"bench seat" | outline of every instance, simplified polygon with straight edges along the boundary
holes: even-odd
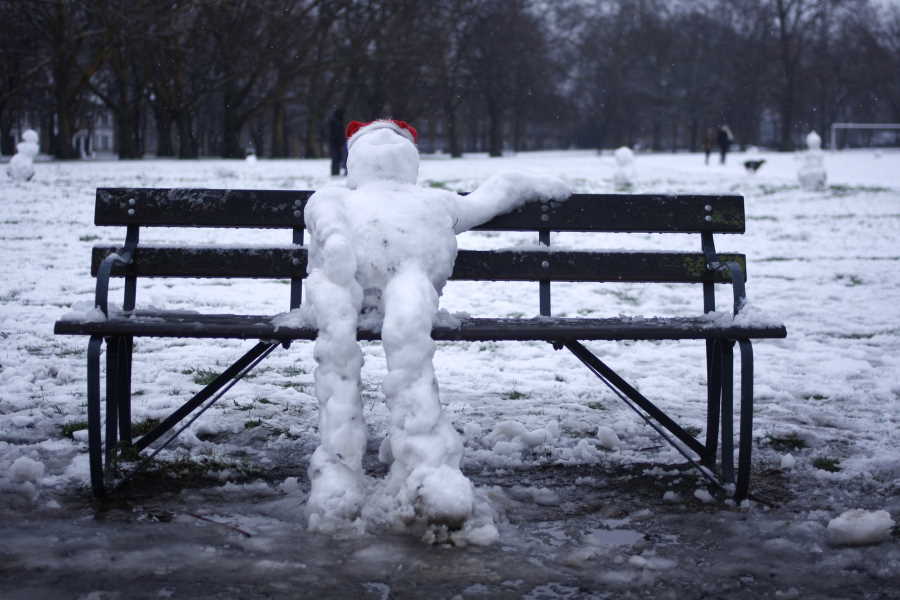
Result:
[[[540,317],[528,319],[520,318],[460,318],[455,325],[439,324],[432,331],[432,338],[439,341],[534,340],[551,341],[692,339],[786,338],[785,326],[780,325],[733,322],[724,324],[717,314],[694,317],[650,318],[638,317],[589,318]],[[208,314],[180,311],[135,310],[126,312],[111,311],[109,318],[102,320],[62,319],[55,324],[55,334],[112,336],[204,338],[260,339],[282,341],[316,339],[316,330],[311,327],[276,325],[271,316],[259,315]],[[358,333],[358,340],[380,340],[380,332],[361,329]]]

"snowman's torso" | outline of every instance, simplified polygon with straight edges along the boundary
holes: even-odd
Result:
[[[446,193],[401,183],[378,182],[347,192],[344,203],[345,216],[351,231],[351,242],[355,251],[357,263],[357,279],[364,290],[383,289],[389,279],[405,265],[410,263],[420,266],[439,292],[452,272],[457,250],[453,219],[442,197]]]

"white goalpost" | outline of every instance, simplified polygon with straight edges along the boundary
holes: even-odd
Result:
[[[900,136],[900,123],[860,123],[838,122],[831,125],[829,150],[838,150],[837,141],[837,131],[842,129],[845,130],[896,130],[898,139]]]

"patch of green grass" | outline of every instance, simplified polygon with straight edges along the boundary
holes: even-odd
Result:
[[[157,418],[148,418],[132,424],[132,435],[138,437],[142,436],[148,433],[153,429],[160,424],[161,420]]]
[[[305,393],[307,388],[304,384],[297,382],[281,382],[275,384],[279,386],[286,389],[293,389],[299,392]]]
[[[428,183],[429,187],[434,188],[448,190],[450,189],[446,182],[430,180]]]
[[[756,259],[756,262],[786,262],[798,260],[802,260],[795,257],[789,257],[775,256],[773,257],[764,257]]]
[[[291,366],[280,370],[280,373],[286,377],[294,377],[308,373],[307,370],[302,367]]]
[[[598,401],[591,401],[586,404],[587,407],[592,409],[594,410],[603,411],[607,410],[607,409],[604,404]]]
[[[100,237],[96,235],[83,235],[78,238],[80,242],[90,242],[95,241],[100,239]]]
[[[811,400],[820,401],[827,400],[829,396],[818,394],[813,394],[804,398],[807,400]]]
[[[261,426],[264,422],[260,419],[252,419],[244,422],[244,429],[252,429]]]
[[[265,397],[260,397],[255,399],[255,401],[261,404],[266,404],[273,405],[276,403],[272,401]]]
[[[504,396],[507,399],[512,400],[516,400],[528,397],[528,394],[520,392],[516,390],[512,390],[512,391],[505,393]]]
[[[773,436],[771,435],[766,438],[768,445],[778,452],[784,452],[797,451],[807,447],[807,443],[795,433],[791,433],[783,436]]]
[[[853,287],[861,285],[864,283],[861,278],[855,275],[851,274],[838,274],[835,276],[835,280],[844,282],[847,287]]]
[[[625,291],[616,290],[612,290],[610,293],[621,303],[627,305],[635,306],[640,303],[640,299],[636,296],[629,293]]]
[[[88,423],[85,421],[77,421],[73,422],[66,423],[60,426],[60,433],[63,437],[67,437],[74,440],[74,432],[77,431],[83,430],[88,428]]]
[[[832,196],[841,197],[856,193],[869,193],[890,191],[889,188],[877,186],[857,186],[836,184],[828,186],[828,189]]]
[[[182,374],[188,375],[192,375],[192,381],[196,384],[205,386],[209,384],[219,376],[219,371],[197,367],[192,367],[181,371]]]
[[[222,482],[218,479],[213,477],[211,473],[228,470],[236,474],[234,480],[240,481],[258,478],[265,475],[264,471],[250,465],[228,463],[211,457],[182,457],[175,460],[162,460],[156,459],[150,462],[128,485],[140,488],[148,486],[158,493],[161,488],[167,488],[174,483],[179,487],[184,486],[203,486],[218,485]],[[141,456],[135,455],[128,460],[138,460]],[[125,459],[124,455],[119,458]]]
[[[818,469],[830,472],[839,472],[841,468],[839,459],[823,457],[818,457],[811,462],[813,466]]]
[[[789,185],[774,186],[772,185],[761,184],[759,187],[760,195],[771,195],[788,191],[793,190],[799,189],[799,186]]]

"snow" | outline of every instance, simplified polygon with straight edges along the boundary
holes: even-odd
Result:
[[[15,482],[37,482],[42,478],[45,471],[45,467],[43,463],[32,459],[26,456],[21,456],[12,463],[9,473],[10,478]]]
[[[619,438],[615,431],[611,427],[600,425],[597,430],[597,435],[598,443],[604,448],[611,450],[618,449],[621,443]]]
[[[796,155],[760,151],[765,167],[750,177],[737,160],[705,167],[702,154],[640,154],[641,174],[634,193],[738,193],[746,197],[747,234],[716,236],[717,249],[747,254],[749,304],[787,325],[788,338],[755,342],[754,491],[772,506],[753,501],[740,511],[718,500],[706,505],[692,495],[705,482],[572,357],[543,343],[438,343],[433,359],[444,413],[463,434],[461,470],[474,484],[476,509],[483,518],[461,537],[433,530],[434,548],[405,531],[312,534],[302,510],[310,490],[306,467],[319,438],[312,343],[280,348],[193,424],[161,458],[215,459],[219,487],[158,485],[97,509],[89,497],[85,429],[62,434],[62,426],[85,421],[85,338],[52,335],[52,323],[70,310],[92,310],[95,283],[89,274],[91,245],[122,244],[124,228],[93,226],[94,189],[101,186],[321,189],[329,181],[327,160],[192,161],[46,162],[32,182],[0,182],[0,359],[0,527],[8,571],[0,576],[2,597],[78,597],[102,589],[128,595],[138,580],[145,597],[170,589],[175,597],[284,596],[301,589],[325,597],[367,596],[363,583],[389,586],[392,595],[451,597],[479,584],[495,597],[541,597],[541,590],[587,589],[627,597],[654,597],[662,585],[680,597],[891,597],[900,565],[896,528],[879,544],[852,546],[830,544],[828,522],[851,509],[900,516],[900,383],[900,252],[900,152],[827,151],[828,185],[822,192],[799,188]],[[587,346],[681,423],[703,430],[706,406],[702,342],[595,342]],[[133,421],[163,418],[196,391],[205,370],[222,370],[253,344],[237,340],[136,339]],[[541,152],[491,159],[476,154],[460,160],[422,156],[417,183],[423,188],[471,191],[497,172],[554,172],[579,192],[613,192],[614,157],[593,152]],[[173,280],[152,277],[138,282],[138,307],[277,315],[289,309],[289,285],[269,280]],[[558,316],[694,316],[703,304],[697,285],[575,284],[553,284],[553,313]],[[537,314],[537,285],[449,281],[439,300],[446,316],[531,316]],[[390,416],[380,387],[387,365],[382,343],[362,343],[361,402],[366,424],[365,475],[381,481],[389,470],[377,461],[378,444],[391,432]],[[290,245],[290,231],[153,228],[141,231],[141,244]],[[650,251],[699,251],[698,235],[552,234],[552,246]],[[535,235],[468,231],[456,236],[459,249],[531,248]],[[603,552],[584,538],[590,531],[636,531],[643,540]],[[11,466],[22,457],[43,465],[43,476],[13,482]],[[628,561],[653,556],[679,562],[679,569],[651,569]],[[596,432],[602,424],[621,440],[615,453],[601,448]],[[730,319],[730,286],[717,286],[719,312]],[[188,516],[190,512],[241,528],[254,537]],[[253,565],[287,564],[275,579]],[[111,299],[121,299],[122,281],[112,281]],[[788,452],[796,461],[788,472],[781,465]],[[520,446],[505,454],[499,440]],[[215,172],[223,167],[234,173],[224,180]]]
[[[891,531],[895,524],[889,513],[884,510],[869,511],[862,509],[851,509],[843,513],[829,522],[827,528],[828,541],[834,545],[840,545],[857,546],[880,543],[890,539]]]
[[[780,464],[780,468],[784,470],[788,470],[793,469],[796,465],[796,460],[790,452],[781,457]]]

